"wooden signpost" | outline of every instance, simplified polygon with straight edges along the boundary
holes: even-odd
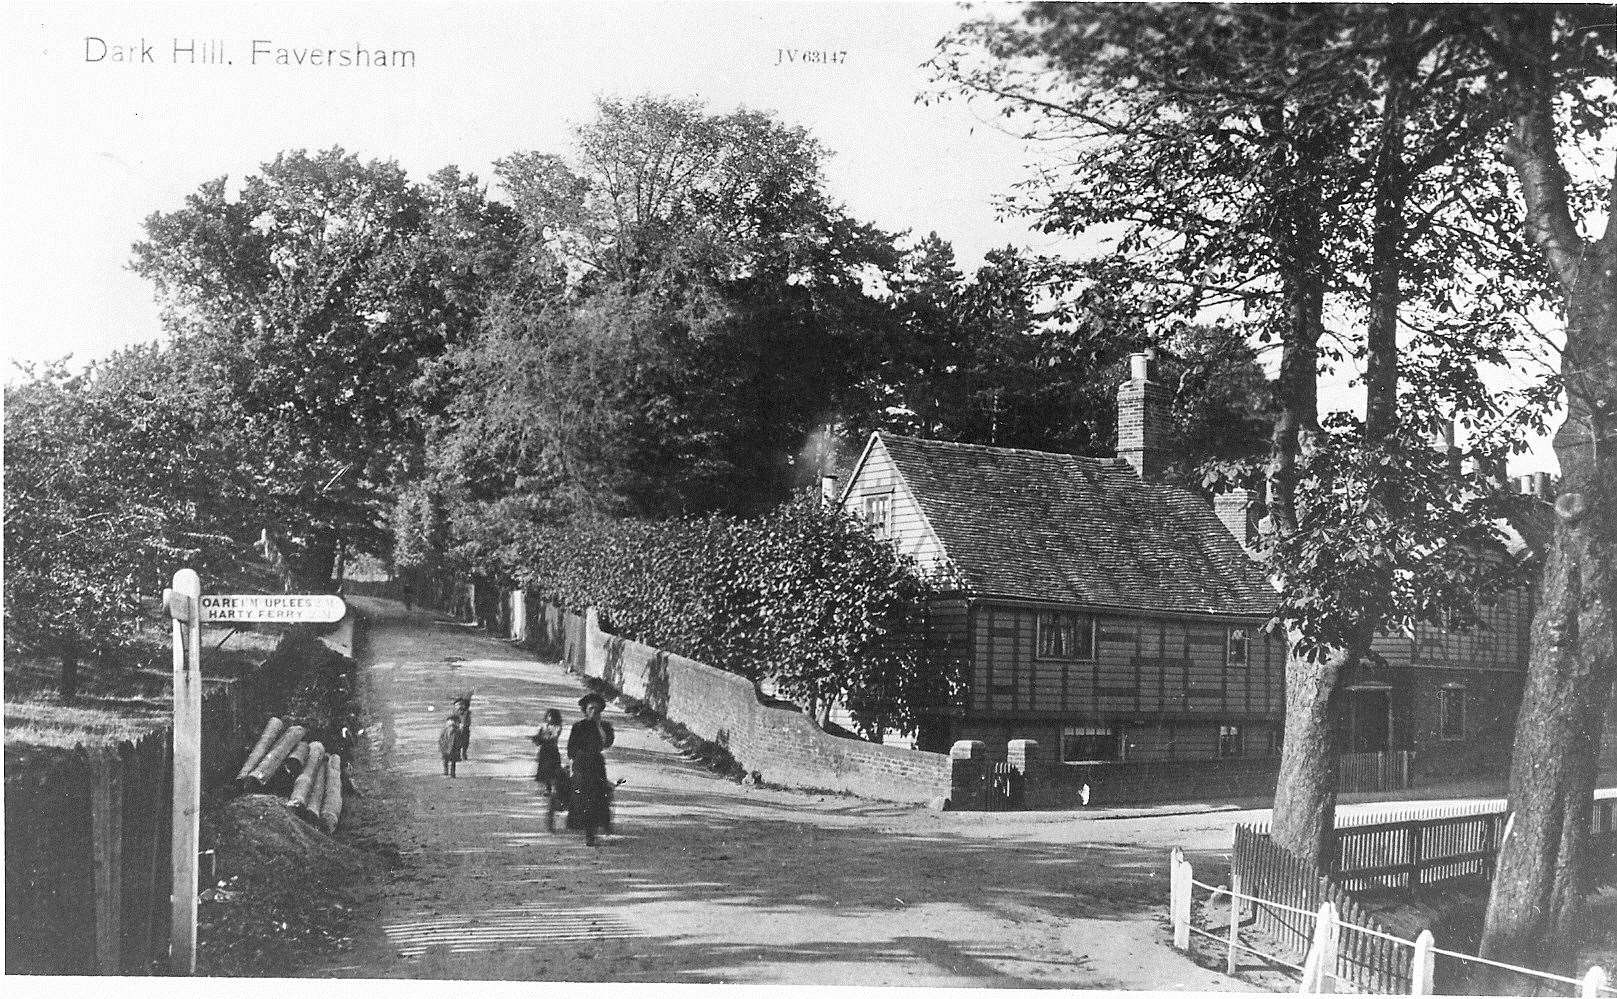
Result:
[[[193,569],[181,569],[173,576],[172,588],[164,598],[173,621],[173,779],[171,859],[172,868],[170,968],[174,973],[188,975],[195,973],[197,894],[197,857],[201,788],[201,696],[200,654],[201,642],[201,580]]]
[[[189,568],[175,572],[171,587],[163,596],[173,623],[173,784],[171,861],[172,865],[170,967],[173,974],[194,975],[196,963],[199,822],[201,798],[201,624],[229,622],[330,623],[342,619],[347,606],[340,596],[316,594],[256,595],[202,595],[199,575]]]

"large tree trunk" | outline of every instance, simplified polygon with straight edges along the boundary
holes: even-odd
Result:
[[[1562,473],[1555,534],[1547,556],[1533,628],[1529,673],[1514,742],[1509,798],[1511,832],[1501,846],[1480,948],[1483,956],[1519,965],[1567,971],[1583,931],[1583,875],[1589,814],[1601,731],[1617,665],[1613,618],[1617,597],[1611,569],[1617,543],[1617,471],[1611,456],[1617,400],[1617,230],[1610,225],[1597,241],[1582,238],[1568,206],[1568,179],[1556,145],[1551,64],[1555,9],[1490,10],[1492,39],[1506,55],[1513,124],[1504,154],[1523,188],[1527,235],[1543,254],[1565,297],[1567,324],[1562,364],[1568,414],[1554,441]],[[1509,974],[1489,971],[1467,983],[1472,990],[1491,992],[1524,987]],[[1608,211],[1617,210],[1616,187]]]
[[[1582,934],[1583,887],[1581,883],[1604,710],[1612,694],[1612,623],[1611,516],[1609,499],[1588,506],[1583,494],[1564,494],[1556,505],[1560,520],[1544,572],[1541,603],[1533,623],[1531,664],[1514,741],[1509,795],[1510,833],[1501,849],[1491,889],[1481,952],[1484,957],[1544,969],[1573,970],[1569,961]],[[1471,985],[1479,991],[1515,990],[1526,983],[1490,973]]]
[[[1294,640],[1286,665],[1285,724],[1280,767],[1272,814],[1271,839],[1292,853],[1327,871],[1332,860],[1337,782],[1337,749],[1335,742],[1336,693],[1342,669],[1351,662],[1351,655],[1335,649],[1321,661],[1310,661],[1296,652]]]
[[[1318,186],[1305,184],[1286,202],[1285,220],[1276,243],[1285,248],[1282,275],[1286,313],[1281,364],[1273,391],[1278,414],[1272,436],[1267,495],[1268,528],[1285,537],[1298,531],[1296,492],[1300,460],[1319,431],[1317,394],[1318,344],[1323,328],[1324,281]],[[1333,695],[1346,656],[1331,653],[1319,660],[1300,655],[1295,635],[1290,637],[1286,673],[1286,712],[1280,772],[1274,802],[1271,835],[1278,846],[1323,868],[1329,863],[1336,790]],[[1305,153],[1316,155],[1323,144],[1315,141]]]
[[[1372,443],[1386,439],[1398,424],[1397,371],[1398,354],[1397,327],[1402,298],[1401,281],[1407,226],[1404,218],[1409,194],[1405,152],[1407,103],[1411,68],[1408,64],[1407,22],[1402,12],[1389,12],[1388,56],[1385,66],[1386,87],[1373,181],[1374,208],[1371,239],[1371,263],[1368,281],[1369,309],[1366,333],[1366,439]]]

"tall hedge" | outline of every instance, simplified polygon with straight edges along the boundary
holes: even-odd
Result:
[[[806,494],[762,517],[746,519],[716,515],[653,522],[632,520],[564,524],[461,522],[462,557],[569,608],[596,606],[609,630],[756,680],[772,679],[781,693],[822,715],[834,702],[848,706],[859,728],[868,734],[887,728],[913,733],[925,706],[949,704],[961,682],[952,667],[928,661],[922,636],[927,605],[939,586],[860,522]]]

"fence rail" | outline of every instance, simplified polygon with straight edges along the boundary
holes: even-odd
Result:
[[[1333,859],[1329,875],[1350,891],[1413,890],[1446,880],[1490,873],[1507,822],[1503,799],[1492,800],[1451,805],[1424,806],[1389,812],[1339,815],[1334,836]],[[1617,835],[1617,790],[1598,790],[1591,806],[1590,831],[1595,836]],[[1256,835],[1267,836],[1267,824],[1248,827]]]
[[[1415,941],[1397,937],[1378,924],[1326,878],[1313,875],[1314,888],[1328,898],[1312,911],[1245,891],[1243,873],[1232,868],[1230,887],[1198,881],[1179,847],[1170,852],[1169,912],[1175,949],[1190,952],[1193,938],[1209,939],[1224,949],[1226,974],[1237,971],[1237,953],[1248,953],[1301,974],[1301,995],[1335,993],[1338,982],[1369,992],[1423,996],[1434,994],[1436,958],[1442,956],[1456,962],[1494,967],[1556,985],[1584,999],[1617,995],[1605,969],[1594,965],[1579,979],[1437,948],[1432,932],[1424,929]],[[1307,941],[1289,953],[1304,955],[1300,965],[1255,945],[1250,935],[1243,943],[1241,933],[1250,907],[1254,927],[1279,926],[1289,941]],[[1222,930],[1194,925],[1194,899],[1197,888],[1209,893],[1204,913],[1222,897],[1229,899],[1229,916]],[[1305,865],[1283,853],[1302,882],[1308,873]]]

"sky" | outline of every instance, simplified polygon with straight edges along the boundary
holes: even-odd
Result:
[[[224,173],[239,179],[283,149],[341,146],[366,158],[396,159],[415,178],[452,163],[489,180],[493,161],[517,150],[566,151],[571,124],[589,120],[596,96],[658,94],[701,98],[720,111],[745,104],[806,125],[834,154],[827,167],[829,188],[857,216],[892,230],[939,231],[971,267],[994,245],[1041,245],[1021,224],[997,221],[994,202],[1020,174],[1021,144],[998,128],[987,111],[955,102],[924,108],[913,99],[929,82],[921,65],[963,12],[947,3],[690,3],[392,5],[57,4],[8,8],[0,77],[6,138],[0,172],[4,195],[7,355],[41,360],[71,352],[83,358],[161,334],[151,288],[125,269],[145,216],[176,207],[203,182]],[[364,49],[413,50],[414,68],[277,66],[275,48],[351,49],[358,42]],[[830,64],[783,60],[782,49],[839,53]],[[201,64],[218,51],[229,64]]]
[[[827,187],[855,216],[890,230],[938,234],[951,241],[968,272],[990,248],[1010,244],[1045,252],[1072,248],[999,216],[996,206],[1034,158],[986,105],[915,100],[932,86],[924,64],[940,38],[970,14],[953,3],[927,2],[363,3],[15,3],[0,6],[0,221],[8,237],[0,248],[0,301],[7,380],[12,360],[91,359],[119,346],[158,339],[162,333],[151,287],[126,269],[146,215],[178,208],[201,183],[224,174],[239,180],[284,149],[340,146],[365,158],[395,159],[418,180],[450,163],[490,181],[493,161],[515,151],[566,152],[571,125],[591,119],[595,97],[658,94],[699,98],[720,112],[743,104],[807,126],[830,151]],[[414,65],[388,68],[276,64],[279,52],[351,50],[411,51]],[[1349,407],[1355,394],[1341,373],[1321,386],[1324,406]],[[1512,472],[1555,467],[1543,443]],[[804,62],[800,52],[831,53],[826,61]]]

